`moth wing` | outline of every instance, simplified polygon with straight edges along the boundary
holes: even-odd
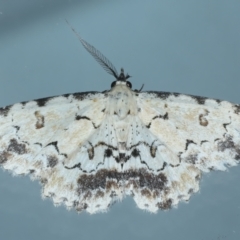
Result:
[[[230,102],[174,93],[156,92],[150,92],[139,94],[139,106],[142,106],[139,116],[152,133],[156,136],[173,152],[178,156],[181,161],[192,163],[201,170],[206,172],[213,169],[220,170],[226,170],[226,166],[236,165],[239,161],[240,157],[240,105],[230,103]]]
[[[141,92],[136,99],[139,111],[138,117],[155,138],[157,142],[155,155],[145,160],[148,166],[155,162],[156,168],[152,167],[155,171],[149,171],[152,181],[152,185],[133,189],[135,201],[140,208],[146,209],[152,212],[156,212],[158,208],[165,209],[177,204],[181,200],[189,200],[191,193],[199,191],[199,180],[201,175],[201,171],[206,172],[210,170],[226,170],[226,166],[235,166],[240,160],[240,105],[233,104],[226,101],[222,101],[200,97],[174,93],[158,92]],[[159,189],[159,180],[163,185],[161,191],[157,191]]]
[[[30,174],[33,179],[39,179],[43,185],[43,196],[52,197],[55,204],[59,204],[63,202],[69,207],[76,207],[79,211],[86,208],[84,197],[79,195],[77,181],[80,175],[84,173],[78,169],[69,170],[66,166],[72,166],[76,161],[81,162],[84,166],[89,160],[89,155],[86,149],[81,155],[81,149],[84,144],[96,130],[103,120],[104,116],[104,110],[107,100],[104,94],[96,92],[82,93],[71,94],[21,103],[16,104],[0,109],[0,165],[5,169],[10,170],[13,174],[20,175]]]

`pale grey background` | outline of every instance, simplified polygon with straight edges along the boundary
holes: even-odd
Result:
[[[118,69],[122,66],[133,77],[131,80],[134,88],[140,88],[144,82],[146,90],[173,91],[229,100],[240,104],[240,30],[240,0],[234,0],[161,0],[140,1],[134,0],[122,1],[104,0],[100,1],[54,0],[0,0],[0,106],[7,105],[22,101],[67,93],[96,90],[101,91],[108,89],[114,79],[103,70],[83,48],[76,37],[66,24],[65,19],[69,21],[85,40],[92,44],[108,57]],[[193,196],[188,204],[182,203],[175,209],[166,212],[160,211],[156,216],[137,209],[131,198],[127,198],[121,203],[115,204],[107,214],[90,215],[85,213],[79,215],[62,207],[55,208],[50,200],[41,201],[40,192],[40,184],[30,181],[28,177],[13,177],[8,173],[0,170],[0,239],[6,240],[15,239],[59,239],[126,239],[162,239],[227,240],[240,239],[240,166],[231,168],[228,172],[214,172],[204,175],[201,182],[201,191]]]

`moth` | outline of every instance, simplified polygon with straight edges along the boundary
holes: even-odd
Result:
[[[115,78],[111,85],[110,89],[103,92],[83,92],[52,97],[14,104],[0,109],[0,166],[16,175],[27,175],[42,182],[42,196],[52,198],[55,205],[65,204],[68,209],[74,208],[79,212],[84,210],[90,213],[105,212],[114,202],[121,200],[127,195],[131,195],[139,208],[155,213],[160,209],[168,209],[182,201],[188,201],[191,195],[199,190],[199,182],[202,172],[208,172],[212,170],[224,170],[228,167],[237,165],[240,160],[240,105],[224,101],[176,93],[151,91],[133,90],[129,77],[122,68],[119,74],[111,62],[101,53],[91,45],[77,35],[84,48],[96,59],[105,70]]]

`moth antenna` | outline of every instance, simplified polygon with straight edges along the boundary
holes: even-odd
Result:
[[[81,37],[69,23],[66,19],[66,21],[67,23],[72,30],[78,38],[80,42],[81,42],[83,46],[96,60],[108,73],[112,75],[117,79],[118,79],[118,73],[116,69],[112,63],[98,50],[83,39]]]
[[[144,86],[144,85],[143,83],[141,87],[138,91],[141,92]]]

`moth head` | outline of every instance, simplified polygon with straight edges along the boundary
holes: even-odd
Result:
[[[124,85],[130,88],[131,90],[132,86],[131,82],[127,81],[127,79],[131,77],[131,76],[127,74],[125,76],[124,71],[124,70],[125,69],[121,68],[121,72],[117,78],[117,81],[116,79],[113,83],[112,81],[111,88],[112,88],[116,86],[117,85]]]

